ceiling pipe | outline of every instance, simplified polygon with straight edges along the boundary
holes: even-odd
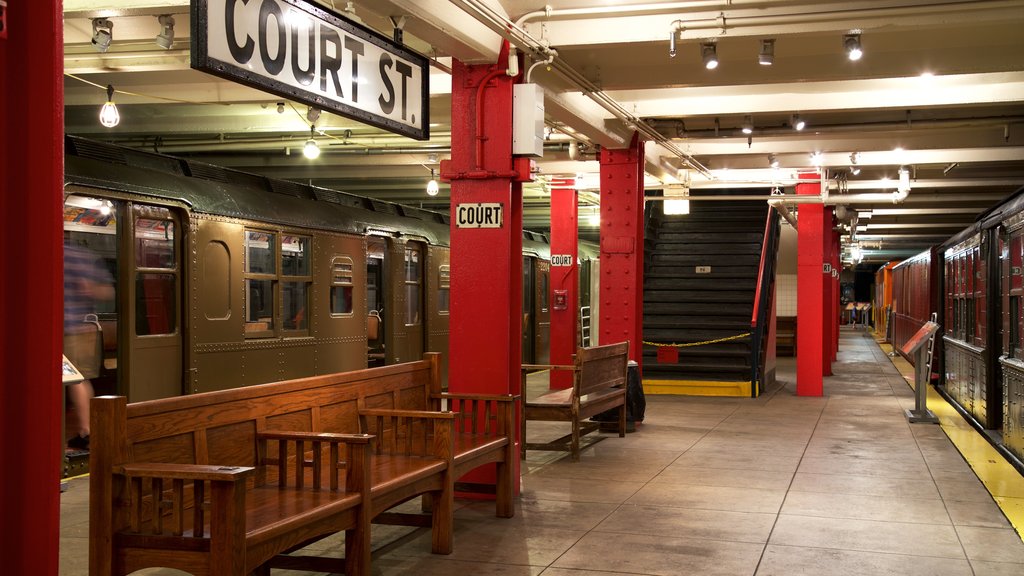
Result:
[[[1024,115],[1014,115],[1010,116],[995,116],[915,120],[912,130],[988,127],[995,126],[1001,127],[1007,124],[1024,123]],[[736,134],[730,129],[709,129],[687,130],[682,120],[658,119],[651,119],[646,121],[655,129],[669,138],[713,139],[736,139]],[[895,121],[815,125],[813,130],[817,133],[834,133],[897,130],[906,130],[907,126],[904,120]],[[776,136],[793,136],[793,129],[789,126],[776,126],[768,127],[756,126],[759,137]]]

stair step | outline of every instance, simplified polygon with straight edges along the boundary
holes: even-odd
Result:
[[[750,318],[753,310],[752,302],[744,303],[723,307],[717,303],[679,302],[648,302],[644,301],[644,314],[713,314],[723,318],[737,316]]]
[[[724,257],[701,255],[652,254],[649,260],[651,264],[662,264],[704,266],[713,266],[716,264],[732,266],[758,266],[760,262],[760,254],[730,255]]]
[[[734,279],[746,279],[752,284],[756,282],[757,266],[744,266],[712,265],[709,273],[698,273],[695,266],[658,265],[649,263],[645,278],[652,279],[689,279],[693,278],[717,280]]]
[[[657,290],[666,289],[693,290],[720,290],[723,284],[709,274],[698,274],[691,277],[683,278],[664,278],[660,277],[650,278],[645,282],[644,288]],[[746,281],[736,281],[728,283],[728,287],[733,290],[753,290],[757,280],[747,277]]]
[[[695,256],[746,256],[755,255],[760,256],[761,244],[747,243],[696,244],[678,243],[656,243],[648,253],[655,256],[666,255]]]
[[[699,243],[709,241],[715,242],[744,243],[754,243],[760,246],[763,242],[763,233],[759,232],[748,232],[750,233],[736,232],[732,233],[725,237],[721,233],[713,234],[708,232],[676,231],[659,231],[654,234],[654,239],[657,243],[670,242]]]

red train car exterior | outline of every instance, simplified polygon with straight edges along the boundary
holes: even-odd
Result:
[[[914,364],[915,359],[902,353],[902,347],[935,313],[941,326],[943,319],[943,310],[941,309],[940,288],[942,280],[941,255],[937,246],[893,266],[892,273],[893,294],[892,299],[892,321],[891,342],[894,349]],[[933,374],[942,375],[942,339],[936,339],[932,370]]]

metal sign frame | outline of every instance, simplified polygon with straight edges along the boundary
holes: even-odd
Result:
[[[335,12],[300,0],[274,0],[279,3],[289,5],[317,20],[321,21],[416,66],[420,71],[419,89],[421,94],[419,109],[411,113],[419,118],[411,120],[412,126],[356,107],[334,99],[327,98],[316,92],[304,90],[237,65],[209,56],[209,0],[191,0],[191,67],[263,91],[359,121],[382,129],[418,140],[429,140],[429,62],[427,58],[396,43],[390,39]],[[226,0],[241,5],[255,3],[259,0]]]

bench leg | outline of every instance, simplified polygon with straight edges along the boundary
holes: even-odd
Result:
[[[619,437],[624,437],[626,430],[626,407],[624,403],[619,410]]]
[[[450,469],[446,474],[444,490],[432,493],[433,497],[432,532],[432,553],[439,554],[451,554],[453,550],[454,512],[454,481]]]
[[[572,422],[572,432],[570,450],[571,448],[571,461],[575,462],[579,461],[580,443],[580,425],[578,415],[574,415]]]
[[[370,572],[371,550],[371,527],[370,508],[369,504],[362,504],[359,509],[357,527],[345,531],[345,574],[349,576],[368,576]]]
[[[527,426],[526,409],[524,405],[521,410],[522,418],[521,416],[520,429],[521,432],[520,437],[520,459],[524,460],[526,459],[527,433]]]
[[[506,457],[505,461],[497,463],[496,474],[497,478],[496,493],[496,517],[509,518],[514,517],[514,479],[513,477],[514,467],[510,459]]]

